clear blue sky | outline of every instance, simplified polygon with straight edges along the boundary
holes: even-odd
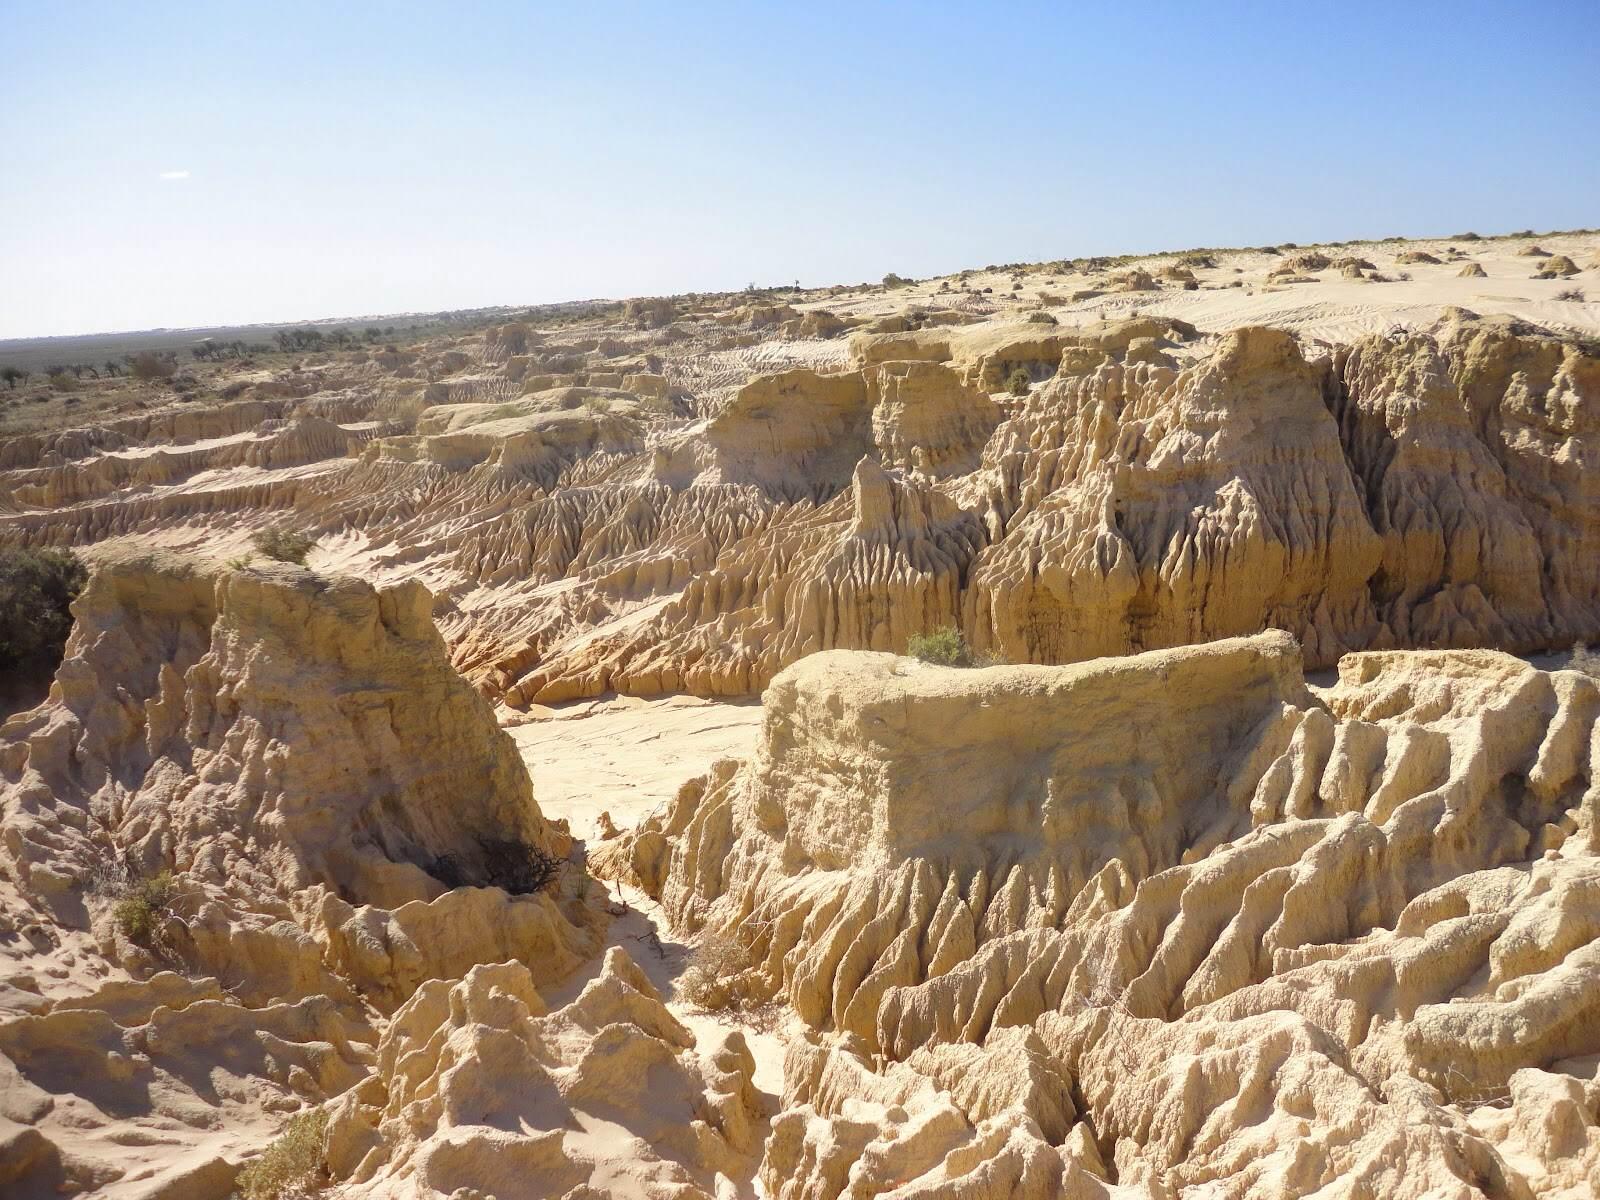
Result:
[[[935,273],[994,262],[1208,245],[1600,226],[1600,3],[1094,4],[726,4],[199,4],[0,1],[0,337],[407,311],[737,287],[749,281],[827,283]]]

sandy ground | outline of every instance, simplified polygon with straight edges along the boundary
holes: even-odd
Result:
[[[1309,341],[1341,343],[1395,328],[1427,329],[1447,306],[1460,306],[1483,315],[1504,314],[1554,329],[1592,335],[1600,330],[1600,235],[1575,234],[1530,238],[1498,238],[1470,241],[1445,238],[1285,248],[1272,254],[1249,250],[1215,252],[1216,267],[1194,269],[1200,288],[1187,292],[1167,284],[1160,291],[1105,294],[1046,306],[1065,327],[1136,312],[1175,317],[1212,333],[1254,323],[1286,329]],[[1039,306],[1041,293],[1064,298],[1113,273],[1141,267],[1154,273],[1178,259],[1174,253],[1131,258],[1103,271],[1053,275],[1035,268],[1016,275],[1006,270],[969,272],[965,283],[954,283],[955,277],[936,277],[902,289],[797,305],[799,309],[825,308],[842,315],[887,316],[912,304],[963,309],[993,319],[1008,319]],[[1335,259],[1351,256],[1369,260],[1388,281],[1351,280],[1332,269],[1310,273],[1314,282],[1288,283],[1269,278],[1269,272],[1284,259],[1316,249]],[[1521,253],[1531,247],[1570,257],[1581,271],[1573,277],[1546,280],[1531,278],[1546,258]],[[1397,263],[1399,253],[1422,250],[1444,260],[1437,264]],[[1484,278],[1460,278],[1459,271],[1470,261],[1482,266]],[[974,300],[959,289],[968,287],[993,291]],[[1556,298],[1575,289],[1586,296],[1580,301]],[[948,279],[957,290],[938,290]],[[1450,258],[1452,247],[1464,257]]]
[[[597,816],[605,810],[620,829],[630,827],[674,794],[680,785],[721,758],[746,756],[754,749],[762,712],[760,702],[724,702],[679,696],[661,699],[614,697],[554,707],[536,706],[526,713],[501,710],[533,779],[536,797],[546,817],[568,819],[575,836],[595,838]],[[608,883],[615,904],[606,946],[621,946],[661,992],[673,1014],[695,1034],[700,1052],[708,1051],[735,1029],[743,1036],[757,1065],[753,1082],[777,1104],[782,1095],[784,1050],[794,1016],[779,1006],[752,1013],[706,1012],[677,994],[676,981],[689,964],[690,947],[676,939],[660,906],[639,890]],[[543,996],[552,1009],[569,1002],[600,972],[604,950],[569,979]],[[757,1180],[750,1178],[734,1181],[741,1198],[765,1195]],[[618,1179],[614,1194],[633,1195]]]
[[[664,698],[612,697],[553,707],[534,706],[527,714],[501,711],[533,780],[536,799],[546,817],[568,819],[575,837],[596,837],[599,813],[607,811],[618,828],[629,828],[675,793],[680,785],[722,758],[747,756],[754,748],[761,717],[760,701],[728,702],[685,696]]]
[[[767,1097],[772,1112],[779,1110],[783,1093],[785,1048],[789,1039],[800,1036],[798,1017],[779,1004],[753,1012],[706,1012],[677,995],[676,980],[688,964],[689,947],[673,938],[665,915],[651,899],[634,889],[611,885],[611,895],[618,899],[605,948],[562,985],[540,993],[552,1010],[572,1001],[600,973],[606,949],[613,945],[622,947],[666,999],[669,1011],[695,1035],[697,1052],[710,1053],[732,1031],[742,1035],[755,1063],[753,1082]],[[750,1174],[730,1181],[739,1200],[764,1200],[768,1193],[754,1174],[759,1165],[759,1155],[748,1162]],[[620,1200],[645,1200],[645,1193],[630,1184],[625,1171],[608,1181],[608,1194]]]

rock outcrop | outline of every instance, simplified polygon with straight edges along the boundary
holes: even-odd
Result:
[[[1600,616],[1595,580],[1574,578],[1593,558],[1597,510],[1584,467],[1594,435],[1595,361],[1553,341],[1527,338],[1503,326],[1461,319],[1436,339],[1361,342],[1325,365],[1307,363],[1289,337],[1264,331],[1236,333],[1210,358],[1177,372],[1162,364],[1120,365],[1105,351],[1098,366],[1064,370],[991,435],[977,480],[996,481],[979,509],[988,536],[966,568],[961,621],[975,645],[1012,659],[1051,662],[1286,626],[1301,636],[1312,665],[1331,664],[1344,650],[1371,646],[1497,644],[1528,651],[1593,639]],[[1430,461],[1421,445],[1444,438],[1483,465],[1465,474],[1441,462],[1422,476],[1396,472],[1395,463]],[[1446,523],[1461,534],[1480,529],[1480,551],[1398,552],[1402,539],[1435,539]],[[1407,416],[1382,434],[1355,414],[1381,404]],[[632,644],[661,646],[678,613],[671,607]],[[1545,588],[1507,595],[1505,583],[1528,569],[1550,580]],[[1431,357],[1426,376],[1409,360],[1425,346]],[[625,661],[640,651],[623,644],[606,648]],[[1529,370],[1520,377],[1503,364],[1521,358]],[[725,569],[738,573],[736,547]],[[1435,486],[1449,492],[1424,502]],[[1508,575],[1496,563],[1519,562]]]
[[[185,1195],[226,1195],[241,1147],[259,1143],[282,1113],[342,1092],[367,1074],[378,1020],[431,978],[457,978],[477,962],[517,959],[542,980],[558,980],[595,951],[605,915],[584,898],[580,866],[563,869],[571,838],[543,819],[511,739],[496,728],[488,704],[452,670],[421,583],[386,589],[279,564],[225,570],[184,559],[143,557],[103,563],[74,607],[77,622],[48,701],[0,726],[0,1068],[13,1076],[19,1100],[38,1090],[51,1099],[14,1105],[0,1116],[36,1148],[17,1186],[75,1191],[151,1176],[130,1146],[166,1146],[157,1180]],[[222,1070],[235,1082],[219,1087],[204,1080]]]
[[[1574,348],[1463,314],[1432,337],[1369,340],[1309,362],[1291,337],[1268,330],[1239,331],[1185,368],[1142,337],[1045,335],[1061,358],[1054,378],[992,427],[976,470],[958,474],[991,415],[989,398],[963,393],[944,365],[921,359],[875,361],[872,346],[857,347],[878,395],[870,428],[847,446],[879,461],[909,491],[926,472],[954,515],[969,514],[978,537],[955,555],[959,611],[917,603],[886,646],[865,626],[826,618],[851,602],[836,591],[814,607],[777,598],[818,587],[817,568],[797,547],[854,535],[838,500],[751,520],[755,535],[724,542],[712,574],[641,624],[551,656],[511,692],[514,702],[615,689],[753,691],[799,652],[835,646],[899,649],[922,621],[956,620],[976,648],[1015,661],[1057,662],[1286,626],[1300,636],[1310,665],[1329,665],[1349,648],[1495,644],[1528,651],[1593,640],[1600,625],[1600,579],[1591,570],[1600,512],[1586,465],[1595,434],[1596,361]],[[968,379],[1044,351],[1011,345],[975,354]],[[881,559],[854,585],[879,589],[895,578],[894,559]],[[910,379],[937,389],[914,412],[899,399]],[[900,427],[925,412],[934,419],[914,445]],[[1515,585],[1529,571],[1546,581],[1538,590]]]
[[[768,1156],[769,1180],[803,1167],[809,1195],[872,1195],[915,1177],[931,1188],[991,1157],[1004,1186],[1043,1196],[1085,1175],[1160,1195],[1206,1184],[1224,1196],[1309,1195],[1331,1186],[1388,1195],[1580,1195],[1600,1181],[1594,1061],[1600,1054],[1600,788],[1594,783],[1600,686],[1577,672],[1542,672],[1494,651],[1394,652],[1346,656],[1338,684],[1320,695],[1304,686],[1293,640],[1271,634],[1064,668],[944,669],[887,656],[815,655],[774,681],[757,758],[720,767],[636,832],[607,845],[607,867],[656,891],[680,928],[740,939],[750,964],[736,984],[749,995],[782,995],[817,1034],[790,1077]],[[904,1156],[887,1172],[866,1148],[893,1131]],[[870,1097],[882,1110],[846,1112],[829,1091]],[[1031,1098],[1015,1091],[1026,1078],[1058,1079]],[[1560,1133],[1540,1132],[1543,1112],[1559,1113]],[[1061,1124],[1083,1128],[1068,1152]]]
[[[1208,335],[1170,315],[1111,320],[1068,311],[1051,324],[915,306],[871,322],[852,312],[848,342],[785,329],[829,310],[748,304],[733,310],[686,308],[670,339],[644,302],[622,324],[582,331],[507,324],[449,346],[450,363],[423,355],[269,379],[295,396],[148,415],[0,444],[0,541],[89,547],[157,533],[163,544],[235,552],[261,524],[289,523],[320,539],[314,558],[389,583],[426,578],[454,662],[486,696],[519,705],[620,691],[754,694],[800,654],[836,647],[897,650],[935,624],[957,624],[979,654],[1050,664],[1285,627],[1298,636],[1310,667],[1329,667],[1345,650],[1485,646],[1542,652],[1600,639],[1600,503],[1593,482],[1600,371],[1591,346],[1508,319],[1450,310],[1428,331],[1369,335],[1335,345],[1265,327]],[[897,537],[862,540],[856,514],[862,460],[881,471],[902,512]],[[1306,251],[1286,264],[1298,270],[1370,269],[1371,259]],[[1025,397],[1006,392],[1019,371],[1030,383]]]
[[[668,1012],[655,988],[621,949],[611,949],[601,972],[572,1003],[550,1012],[522,963],[475,966],[457,982],[426,982],[396,1014],[377,1046],[376,1072],[334,1106],[328,1129],[328,1165],[344,1196],[364,1198],[473,1195],[578,1197],[621,1194],[708,1200],[732,1187],[728,1177],[746,1178],[761,1149],[770,1112],[752,1081],[754,1062],[741,1034],[731,1031],[716,1045],[698,1052],[695,1036]]]
[[[0,440],[0,544],[80,546],[96,568],[50,699],[0,726],[0,1193],[221,1200],[292,1114],[316,1183],[346,1197],[678,1197],[1160,1197],[1588,1198],[1600,1190],[1600,684],[1582,670],[1541,670],[1512,655],[1600,640],[1600,370],[1584,305],[1477,291],[1427,268],[1464,257],[1433,242],[1100,259],[869,288],[598,302],[462,322],[408,346],[310,352],[280,370],[206,362],[173,398],[103,380],[73,391],[121,415]],[[546,817],[493,709],[619,693],[745,695],[766,689],[763,737],[749,762],[721,761],[635,829],[600,814],[588,849]],[[1505,244],[1473,247],[1495,277],[1571,274],[1593,243],[1556,234],[1526,268]],[[897,656],[918,636],[950,625],[982,670],[944,669]],[[251,536],[270,526],[308,535],[310,569],[259,560]],[[1468,290],[1493,316],[1437,308],[1426,289]],[[644,889],[620,908],[588,872]],[[1422,268],[1386,280],[1366,255]],[[1308,684],[1304,668],[1339,665],[1337,684]],[[1528,323],[1560,310],[1561,335]]]
[[[1579,269],[1575,262],[1569,257],[1562,255],[1557,255],[1548,259],[1541,265],[1540,270],[1536,273],[1535,278],[1546,279],[1564,278],[1578,273]]]

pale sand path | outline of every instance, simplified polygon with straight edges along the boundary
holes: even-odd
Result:
[[[593,839],[599,813],[606,810],[619,828],[629,828],[676,792],[680,785],[721,758],[746,756],[754,749],[762,712],[759,701],[727,702],[678,695],[660,699],[614,697],[553,707],[535,706],[525,713],[500,710],[502,721],[517,744],[534,783],[536,800],[547,819],[567,818],[575,835]],[[784,1051],[795,1017],[775,1011],[754,1014],[708,1013],[677,993],[676,981],[687,966],[690,948],[676,937],[659,905],[635,888],[595,881],[626,906],[610,923],[606,944],[621,946],[666,998],[669,1010],[694,1033],[701,1051],[711,1048],[732,1028],[742,1033],[756,1063],[754,1083],[776,1103],[783,1093]],[[553,1010],[570,1001],[601,971],[603,949],[573,976],[542,995]],[[759,1181],[748,1177],[733,1181],[739,1198],[763,1196]],[[615,1196],[640,1198],[619,1178],[610,1182]]]
[[[754,748],[762,713],[759,701],[729,702],[682,696],[664,698],[614,697],[553,707],[535,706],[525,714],[501,710],[502,723],[516,742],[534,783],[535,796],[546,818],[570,820],[573,835],[587,839],[597,835],[596,819],[607,811],[619,829],[629,828],[675,793],[683,782],[707,770],[716,759],[747,756]]]

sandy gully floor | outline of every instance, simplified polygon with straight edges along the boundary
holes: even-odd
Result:
[[[762,710],[759,701],[726,702],[683,696],[652,700],[616,696],[555,707],[534,706],[528,713],[502,714],[519,723],[508,727],[534,782],[535,796],[545,817],[569,819],[574,836],[595,837],[598,814],[608,812],[618,828],[629,828],[675,793],[683,782],[707,770],[716,759],[747,756],[755,746]]]
[[[533,778],[536,797],[546,818],[566,818],[577,837],[595,837],[598,814],[606,810],[620,829],[631,827],[674,794],[679,786],[721,758],[746,756],[754,750],[762,713],[760,701],[726,702],[682,696],[653,700],[615,696],[551,708],[536,706],[525,714],[501,710],[501,718],[521,723],[508,727]],[[730,1027],[741,1031],[756,1063],[754,1083],[776,1103],[782,1092],[785,1039],[793,1034],[791,1017],[777,1008],[754,1013],[708,1013],[679,996],[675,982],[689,961],[689,948],[674,935],[659,906],[638,890],[613,883],[607,889],[619,902],[606,944],[622,946],[668,1000],[669,1009],[706,1045],[714,1045]],[[603,953],[544,998],[554,1008],[571,1001],[599,971]],[[735,1180],[737,1196],[754,1198],[763,1194],[756,1180]],[[611,1181],[613,1195],[641,1195],[620,1179]]]

